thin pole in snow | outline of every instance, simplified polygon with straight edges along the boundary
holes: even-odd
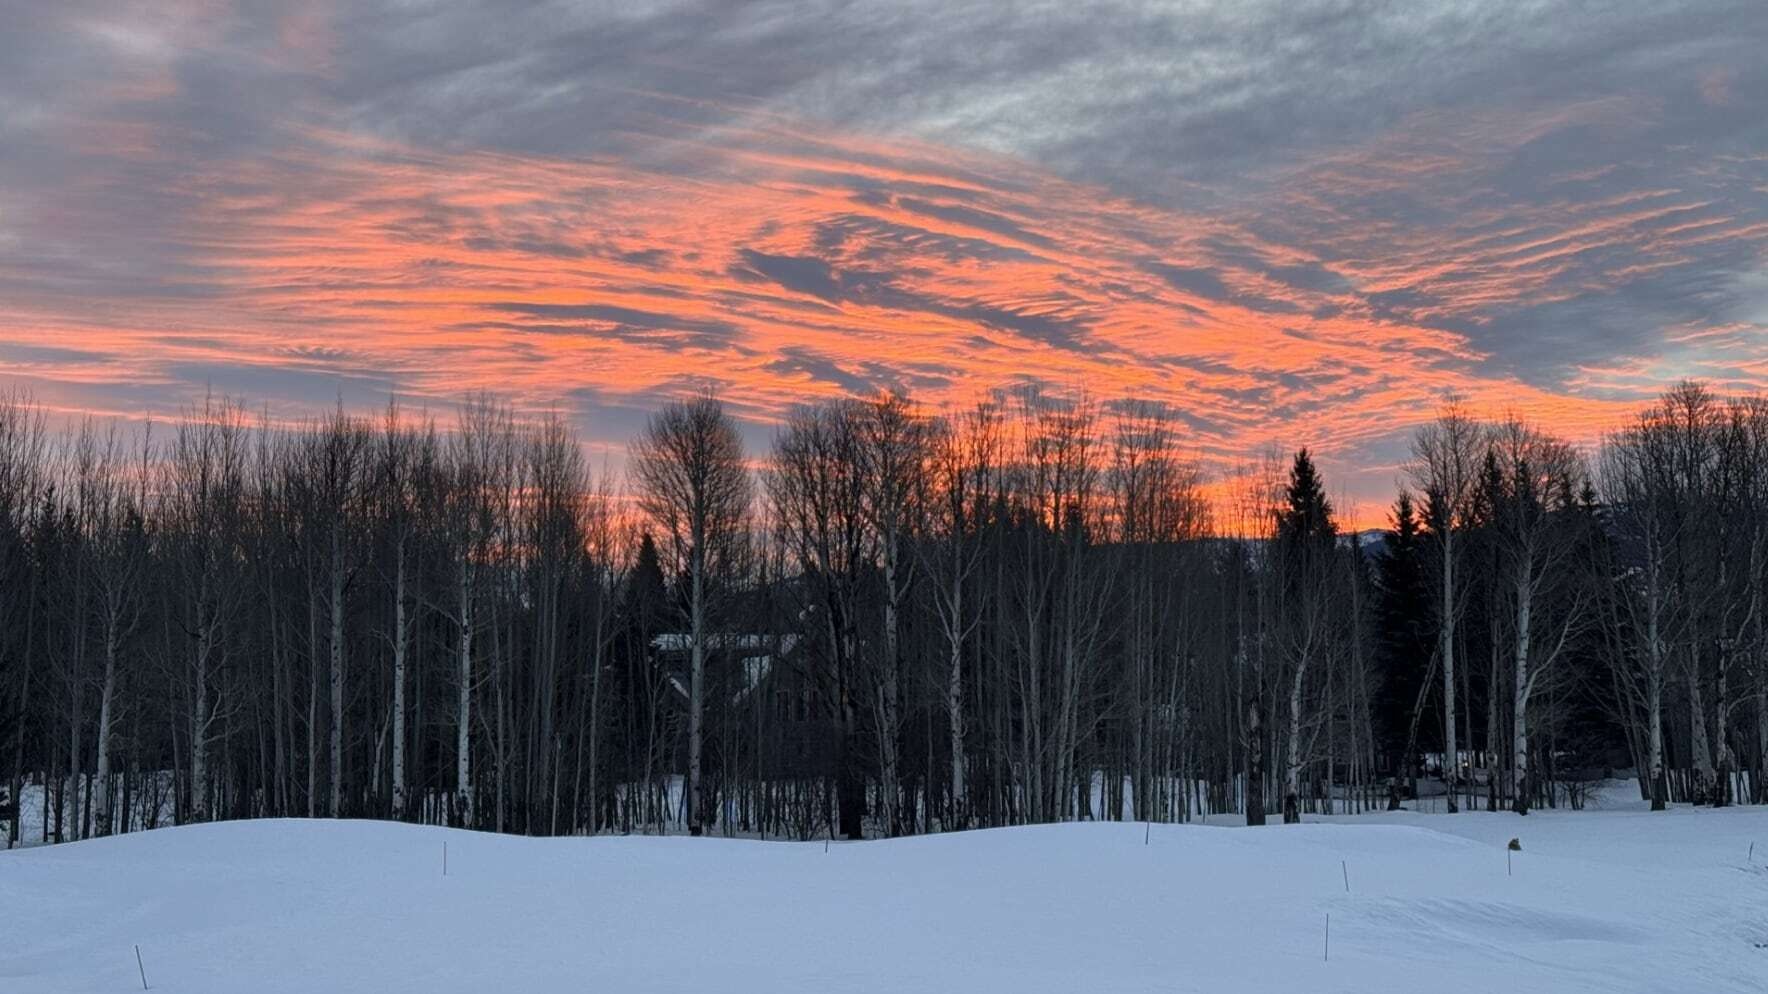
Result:
[[[1507,866],[1507,876],[1513,876],[1511,850],[1507,848],[1506,850]]]
[[[1753,864],[1753,855],[1754,843],[1753,840],[1750,844],[1749,853],[1749,862]]]
[[[1151,833],[1151,822],[1145,822],[1145,846],[1150,845]]]
[[[830,850],[830,841],[826,837],[825,842],[825,853],[828,853]]]
[[[147,981],[145,977],[145,972],[138,943],[134,948],[138,964],[138,971],[140,975],[143,990],[149,990]]]
[[[448,874],[448,850],[447,841],[444,839],[442,848],[443,852],[442,869],[445,878]]]
[[[1341,860],[1341,869],[1344,879],[1344,888],[1346,893],[1350,893],[1350,889],[1348,881],[1348,867],[1345,860]]]
[[[1329,962],[1330,936],[1330,915],[1328,911],[1325,917],[1325,936],[1323,954],[1323,962]]]

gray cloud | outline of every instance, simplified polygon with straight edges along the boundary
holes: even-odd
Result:
[[[1072,350],[1086,348],[1086,322],[1002,306],[943,298],[898,286],[887,271],[839,270],[820,258],[769,254],[742,248],[743,266],[734,273],[740,277],[769,280],[788,290],[812,296],[831,304],[849,301],[911,313],[923,312],[971,322],[1045,345]]]
[[[605,335],[631,341],[713,348],[729,344],[741,336],[740,329],[728,322],[692,319],[615,305],[597,304],[566,305],[529,303],[512,301],[493,304],[493,309],[557,321],[568,320],[594,323],[594,328],[588,324],[513,324],[511,328],[564,334]]]
[[[412,148],[575,156],[686,176],[719,168],[718,149],[758,146],[787,158],[818,143],[795,122],[1000,154],[1131,202],[1223,220],[1246,237],[1202,238],[1195,261],[1167,262],[1151,244],[1145,273],[1193,296],[1277,314],[1361,314],[1464,336],[1482,372],[1560,389],[1582,369],[1632,358],[1715,362],[1666,343],[1666,328],[1764,322],[1768,225],[1768,6],[1752,0],[1413,3],[1261,0],[1180,5],[1133,1],[1004,10],[992,3],[672,0],[651,4],[538,0],[417,5],[385,0],[322,7],[285,0],[246,0],[217,15],[208,5],[11,4],[0,39],[0,298],[13,313],[117,316],[145,305],[225,297],[213,259],[231,224],[331,183],[326,166],[350,140]],[[853,303],[931,314],[1065,350],[1093,349],[1092,316],[1054,305],[1031,309],[910,289],[894,268],[908,254],[1004,263],[1037,256],[1050,239],[976,192],[1023,182],[970,160],[939,175],[888,176],[896,162],[857,146],[843,160],[884,169],[825,173],[806,155],[800,178],[850,191],[856,203],[892,213],[828,219],[808,247],[742,253],[756,294],[788,292],[806,313]],[[661,272],[682,257],[605,240],[587,193],[564,191],[573,209],[553,224],[495,226],[499,208],[399,201],[387,225],[403,239],[576,260],[593,256]],[[504,310],[532,330],[586,330],[664,346],[730,344],[734,326],[603,305],[581,308],[512,302]],[[165,374],[304,398],[337,392],[336,381],[299,363],[289,370],[165,364]],[[872,368],[813,355],[780,355],[797,370],[848,385],[945,380],[945,371]],[[72,341],[60,352],[16,344],[6,354],[15,364],[84,361]],[[1215,368],[1216,360],[1187,354],[1168,362]],[[948,234],[942,223],[989,233],[987,239]],[[1264,403],[1268,386],[1229,401]]]

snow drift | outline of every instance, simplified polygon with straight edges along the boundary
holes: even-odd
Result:
[[[138,990],[137,944],[151,990],[192,994],[299,992],[902,992],[1256,991],[1761,992],[1768,986],[1768,844],[1750,862],[1749,842],[1768,822],[1758,811],[1676,811],[1658,815],[1606,812],[1438,816],[1400,815],[1261,829],[1125,824],[1071,824],[831,846],[683,838],[528,839],[374,822],[272,821],[211,824],[0,854],[0,990],[34,993]],[[1523,840],[1507,874],[1505,842]]]

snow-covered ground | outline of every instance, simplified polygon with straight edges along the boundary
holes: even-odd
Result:
[[[651,837],[537,840],[371,822],[256,821],[170,829],[0,854],[0,990],[34,994],[139,990],[136,944],[154,992],[472,992],[478,994],[724,992],[1138,992],[1143,991],[1768,992],[1768,874],[1768,812],[1758,809],[1646,811],[1623,809],[1502,814],[1380,814],[1261,829],[1157,825],[1123,824],[1074,824],[839,845]],[[1505,843],[1515,836],[1523,846],[1507,876]]]

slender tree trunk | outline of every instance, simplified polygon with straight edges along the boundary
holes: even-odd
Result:
[[[1300,822],[1300,778],[1303,766],[1302,749],[1302,716],[1304,683],[1309,661],[1305,656],[1298,662],[1291,682],[1286,749],[1286,759],[1282,819],[1284,824],[1295,824]]]
[[[406,772],[406,716],[405,697],[407,654],[406,566],[402,540],[394,551],[396,558],[394,592],[392,720],[392,765],[391,776],[392,814],[395,819],[404,820],[407,815]]]
[[[310,567],[308,589],[309,614],[308,653],[309,688],[307,718],[307,776],[306,809],[308,818],[318,817],[318,783],[317,772],[319,761],[318,733],[320,688],[319,621],[318,591]]]
[[[200,636],[195,652],[193,680],[193,709],[191,719],[191,755],[190,818],[194,821],[207,821],[209,792],[208,749],[208,727],[210,720],[208,677],[207,636]]]
[[[1768,803],[1768,647],[1763,640],[1765,626],[1762,615],[1762,605],[1758,599],[1754,615],[1756,664],[1754,668],[1755,681],[1754,692],[1755,716],[1756,759],[1753,777],[1753,799],[1757,804]]]
[[[1667,798],[1667,779],[1664,758],[1664,740],[1662,724],[1662,696],[1663,683],[1661,673],[1654,671],[1648,675],[1647,697],[1649,758],[1648,763],[1650,782],[1651,811],[1665,811]]]
[[[1265,735],[1263,726],[1262,666],[1251,675],[1253,686],[1248,700],[1245,731],[1247,743],[1245,797],[1246,823],[1250,826],[1263,826],[1266,821],[1264,785],[1265,773]]]
[[[96,835],[103,836],[111,834],[111,731],[116,684],[118,624],[113,612],[107,619],[105,642],[105,671],[101,694],[99,722],[97,731],[96,788]]]
[[[474,616],[470,567],[465,557],[471,553],[464,553],[459,570],[459,625],[457,655],[456,762],[456,803],[461,826],[472,827],[475,821],[475,804],[470,743],[473,679],[472,645]]]
[[[961,619],[962,591],[962,578],[954,578],[951,599],[952,617],[948,625],[948,634],[950,655],[946,693],[946,708],[948,717],[951,755],[951,785],[954,822],[960,829],[969,826],[966,772],[964,693],[962,666],[963,644]]]
[[[1531,687],[1530,657],[1533,583],[1529,567],[1526,563],[1521,567],[1515,586],[1516,605],[1515,628],[1515,662],[1513,696],[1513,751],[1514,787],[1513,810],[1520,815],[1528,815],[1532,785],[1529,778],[1528,706]]]
[[[701,529],[695,529],[691,559],[691,644],[689,714],[689,765],[686,804],[690,835],[698,836],[703,833],[704,819],[702,787],[703,689],[705,650],[705,629],[704,581],[705,563],[704,536]]]
[[[1697,804],[1710,802],[1713,786],[1713,764],[1698,653],[1690,646],[1688,673],[1688,697],[1691,738],[1691,763],[1694,775],[1694,791],[1692,801]]]
[[[899,772],[899,714],[900,698],[899,675],[899,591],[897,587],[897,554],[895,548],[886,548],[883,565],[886,594],[884,609],[884,651],[880,711],[879,743],[880,747],[880,818],[886,837],[894,837],[900,834],[898,807],[900,795]],[[894,538],[888,535],[884,541],[894,546]]]
[[[1662,720],[1663,710],[1663,680],[1665,661],[1661,630],[1662,599],[1657,564],[1657,549],[1655,542],[1647,549],[1647,682],[1646,705],[1648,712],[1648,764],[1650,810],[1661,811],[1666,809],[1667,791]]]
[[[30,714],[31,698],[31,675],[34,639],[36,598],[27,598],[25,615],[23,652],[18,656],[19,675],[17,720],[13,732],[13,764],[8,794],[15,808],[8,824],[7,849],[12,849],[21,842],[22,833],[25,750],[25,715]]]
[[[1452,813],[1459,811],[1455,786],[1459,769],[1457,733],[1455,661],[1454,657],[1456,620],[1455,605],[1453,523],[1445,522],[1441,545],[1443,560],[1441,566],[1441,617],[1439,629],[1439,651],[1443,672],[1445,748],[1443,769],[1447,812]]]
[[[601,631],[602,620],[599,612],[595,636],[596,640],[593,653],[587,736],[588,740],[589,828],[591,834],[598,832],[600,827],[601,797],[599,780],[602,709],[602,672],[604,668],[603,648],[605,644]]]
[[[1716,673],[1714,702],[1711,710],[1714,717],[1713,746],[1715,769],[1710,801],[1714,807],[1727,806],[1731,800],[1731,776],[1734,764],[1727,719],[1730,709],[1729,660],[1726,650],[1721,650]]]
[[[330,789],[328,807],[328,817],[337,818],[341,815],[343,781],[344,674],[344,577],[341,527],[334,524],[331,534],[330,603],[330,674],[329,679],[331,718],[329,742]]]
[[[286,817],[290,813],[287,736],[288,729],[287,702],[288,693],[287,654],[282,643],[282,634],[286,630],[278,625],[274,597],[267,595],[266,600],[270,610],[268,626],[272,642],[271,653],[271,705],[274,789],[270,793],[275,813],[278,817]]]

